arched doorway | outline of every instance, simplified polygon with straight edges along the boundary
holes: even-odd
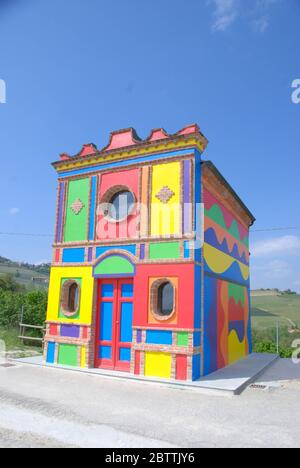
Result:
[[[133,307],[134,293],[134,283],[133,278],[135,274],[135,265],[127,256],[119,254],[111,254],[99,260],[94,269],[94,276],[98,281],[96,330],[95,337],[95,367],[100,368],[130,372],[132,338]]]

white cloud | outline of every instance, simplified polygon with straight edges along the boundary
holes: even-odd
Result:
[[[216,32],[220,31],[223,32],[227,30],[230,26],[234,24],[239,17],[247,17],[255,32],[264,33],[269,28],[270,22],[270,10],[274,4],[278,4],[282,0],[258,0],[249,2],[246,9],[244,3],[241,8],[241,0],[207,0],[208,5],[212,5],[214,8],[212,30]]]
[[[266,17],[262,17],[253,21],[253,26],[255,31],[260,33],[264,33],[268,28],[270,23],[269,24],[269,19]]]
[[[224,31],[235,22],[239,14],[239,0],[209,0],[209,4],[213,4],[215,9],[214,14],[214,21],[212,27],[213,31]]]
[[[18,214],[20,213],[20,209],[16,207],[12,208],[9,209],[9,214],[13,216]]]
[[[260,273],[264,279],[280,279],[288,277],[291,271],[290,267],[288,262],[276,259],[272,261],[261,265],[252,267],[254,274]]]
[[[259,257],[277,254],[283,253],[284,254],[300,254],[300,237],[291,235],[287,235],[281,237],[269,239],[262,241],[257,242],[253,244],[251,249],[253,257]]]

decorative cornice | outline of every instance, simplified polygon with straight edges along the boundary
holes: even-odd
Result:
[[[139,155],[163,152],[173,149],[178,149],[190,147],[196,147],[199,151],[203,152],[207,146],[208,141],[200,131],[198,126],[194,124],[183,129],[173,135],[169,135],[164,129],[156,129],[152,131],[149,137],[145,140],[140,139],[133,128],[125,129],[111,133],[109,144],[100,152],[94,144],[84,145],[80,153],[72,157],[65,153],[61,154],[61,160],[53,163],[54,168],[59,172],[66,171],[76,168],[84,167],[103,162],[122,160]]]

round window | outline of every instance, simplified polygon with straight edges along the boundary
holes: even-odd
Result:
[[[109,217],[114,220],[119,221],[125,220],[132,212],[135,204],[135,200],[134,196],[131,192],[127,190],[125,190],[115,193],[109,202],[108,213]]]
[[[71,317],[77,314],[79,309],[80,299],[80,287],[78,283],[74,281],[68,281],[64,283],[62,290],[62,298],[61,302],[62,310],[65,316]]]

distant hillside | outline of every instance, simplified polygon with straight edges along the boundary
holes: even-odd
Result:
[[[294,328],[295,326],[300,330],[300,295],[291,293],[285,293],[279,292],[279,294],[263,295],[251,296],[252,316],[252,321],[253,327],[258,329],[276,327],[277,323],[288,328]]]
[[[46,264],[34,265],[22,262],[15,262],[8,259],[0,256],[0,275],[10,274],[19,283],[31,289],[36,288],[48,288],[49,279],[50,271],[50,264]]]

